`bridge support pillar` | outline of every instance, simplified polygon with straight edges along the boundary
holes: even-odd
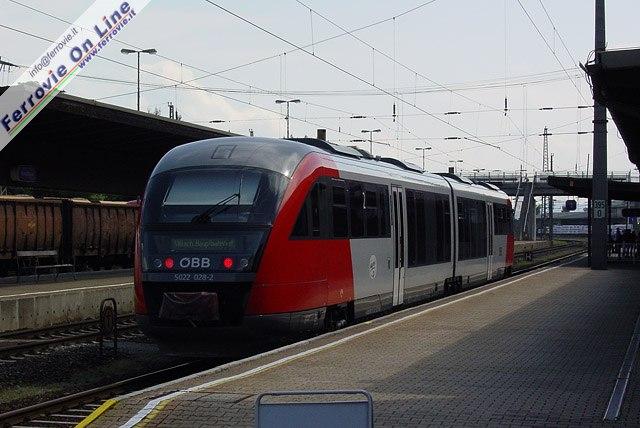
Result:
[[[524,234],[527,240],[536,240],[537,236],[536,217],[536,201],[534,197],[529,198],[529,207],[528,212],[529,214],[526,219],[526,223],[524,226]]]

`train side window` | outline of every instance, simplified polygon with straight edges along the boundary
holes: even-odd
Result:
[[[495,235],[507,235],[511,233],[511,212],[510,208],[506,205],[502,204],[494,204],[494,215]]]
[[[322,201],[326,185],[318,181],[313,187],[310,193],[310,197],[311,237],[321,237],[321,211]]]
[[[503,207],[502,205],[496,204],[494,202],[494,233],[497,235],[502,235],[504,218]]]
[[[478,216],[478,220],[476,224],[477,229],[477,233],[475,236],[479,238],[476,243],[476,257],[487,257],[487,216],[486,203],[483,201],[476,201],[476,209]]]
[[[291,236],[296,238],[309,237],[309,222],[308,205],[306,199],[302,206],[296,222]]]
[[[390,237],[390,223],[389,206],[389,202],[388,189],[386,187],[379,189],[380,213],[380,237]]]
[[[426,264],[434,264],[439,262],[438,254],[440,246],[442,245],[440,240],[442,225],[439,220],[437,206],[440,195],[433,193],[425,193],[426,229],[425,241],[426,251]]]
[[[436,260],[438,262],[446,262],[451,260],[451,218],[449,197],[444,195],[436,195],[435,205],[435,221],[437,225],[437,237]]]
[[[469,223],[467,217],[467,206],[464,198],[457,198],[458,222],[458,245],[459,259],[464,260],[470,258],[470,242]]]
[[[348,223],[347,200],[346,188],[335,185],[332,188],[332,236],[338,238],[344,238],[348,237]]]
[[[421,266],[450,261],[451,257],[451,217],[449,197],[445,195],[411,190],[407,190],[408,253],[409,257],[408,262],[409,267]]]
[[[486,257],[487,245],[486,212],[485,202],[466,198],[458,198],[458,202],[459,250],[459,259],[461,260]]]
[[[416,238],[417,242],[416,255],[416,261],[417,265],[426,265],[428,261],[427,258],[427,245],[426,222],[426,200],[427,194],[423,192],[416,192],[415,198],[416,216]]]
[[[324,196],[326,185],[321,182],[316,182],[311,189],[302,206],[291,235],[294,238],[319,238],[326,234],[322,230],[326,228],[326,211],[324,201]]]
[[[364,195],[361,183],[352,183],[349,190],[350,214],[350,229],[352,238],[360,238],[364,236]]]
[[[408,257],[408,266],[412,267],[417,265],[417,239],[418,241],[416,222],[416,196],[414,190],[406,190],[407,218],[407,225]]]
[[[378,237],[380,234],[380,225],[378,195],[377,191],[367,190],[364,192],[365,196],[365,208],[366,230],[366,237]]]

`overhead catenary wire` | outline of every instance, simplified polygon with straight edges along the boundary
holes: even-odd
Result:
[[[245,101],[224,95],[219,94],[184,82],[181,83],[192,86],[195,88],[229,99],[276,114],[283,115],[280,112],[264,107],[258,105],[254,105]],[[358,139],[358,135],[347,132],[327,126],[323,124],[319,124],[308,120],[292,116],[290,116],[290,119],[302,122],[307,123],[333,131],[339,134],[347,135]],[[51,39],[28,32],[17,29],[0,24],[0,27],[4,27],[23,34],[49,43],[53,42]],[[130,65],[102,56],[97,56],[97,58],[110,62],[112,62],[128,68],[136,68]],[[142,70],[143,72],[178,83],[180,83],[178,80],[153,72]],[[334,108],[314,103],[308,103],[308,104],[323,108],[335,110]],[[434,160],[435,163],[443,163],[438,161]],[[402,152],[411,153],[405,151]]]
[[[196,89],[205,91],[206,92],[214,93],[217,95],[240,103],[258,107],[278,115],[279,113],[263,107],[253,105],[245,101],[209,90],[205,88],[201,88],[194,85],[190,85],[186,82],[181,82],[175,79],[156,73],[146,70],[142,70],[142,72],[172,81],[172,84],[166,87],[175,87],[175,83],[181,83],[184,85],[190,86]],[[27,32],[15,28],[2,25],[4,27],[11,30],[19,32],[23,34],[38,38],[51,43],[52,40]],[[116,60],[110,59],[99,55],[98,58],[129,68],[133,69],[134,67]],[[506,154],[519,160],[521,160],[514,155],[506,151],[502,151]],[[462,132],[467,133],[472,136],[472,134],[454,125],[453,126],[457,128]],[[426,114],[430,116],[435,116],[428,112],[416,106],[420,110],[421,110]],[[302,50],[308,53],[309,52],[299,47],[298,50]],[[400,98],[395,96],[402,102],[407,102]],[[361,79],[357,80],[361,80],[366,83],[366,81]],[[489,143],[484,142],[485,144],[490,145]],[[299,120],[297,117],[295,120]],[[444,120],[443,123],[447,123]],[[535,166],[531,164],[531,166]]]
[[[216,91],[216,89],[194,87],[189,88],[184,88],[187,89],[198,90],[208,92]],[[174,84],[170,85],[167,85],[167,87],[172,87],[175,89],[182,89],[181,87]],[[415,85],[412,89],[412,92],[415,93]],[[239,83],[244,85],[245,84],[241,82],[237,82]],[[432,3],[433,2],[428,2],[424,4]],[[231,97],[228,99],[232,99],[235,100],[235,99]],[[375,116],[382,117],[381,115],[377,115]],[[184,79],[180,79],[181,81]],[[406,114],[407,116],[410,114]]]
[[[355,138],[359,138],[360,136],[352,133],[343,131],[323,124],[319,124],[306,119],[290,116],[290,119],[310,124],[330,130],[339,134],[346,135]],[[268,108],[257,105],[252,105],[243,100],[235,99],[235,98],[217,94],[211,91],[207,91],[206,89],[198,88],[207,92],[245,104],[276,114],[280,114],[279,112]],[[0,24],[1,27],[4,27],[38,39],[52,44],[53,40],[32,33],[9,27]],[[101,56],[96,57],[111,62],[113,62],[128,68],[136,68],[127,64]],[[146,71],[146,73],[153,75],[179,83],[178,80],[152,72]],[[334,108],[313,103],[307,103],[315,106],[335,110]],[[427,159],[427,161],[443,165],[448,165],[437,160]],[[400,150],[404,153],[413,155],[413,153],[405,150]],[[374,143],[385,144],[377,140],[375,140]],[[187,84],[184,81],[183,84]]]
[[[543,0],[538,0],[547,17],[550,22],[555,33],[558,37],[565,50],[569,56],[573,64],[577,68],[579,66],[573,55],[567,46],[562,36],[558,30],[546,7]]]
[[[282,115],[281,113],[275,110],[232,97],[201,88],[200,89],[211,94],[219,96],[240,103],[278,115]],[[330,130],[340,134],[347,135],[353,137],[359,137],[359,136],[351,133],[342,131],[325,125],[309,121],[299,117],[290,116],[290,119],[310,124]],[[1,24],[0,27],[12,30],[23,34],[46,42],[53,43],[53,40],[48,38]],[[135,67],[125,63],[102,56],[96,56],[96,58],[117,64],[127,68],[136,69]],[[164,75],[146,70],[141,70],[148,74],[161,78],[172,81],[176,83],[180,83],[180,81]],[[197,86],[182,82],[186,85]]]
[[[15,0],[7,0],[10,2],[56,20],[69,25],[74,25],[74,23],[70,21],[57,16],[53,14]],[[157,52],[154,55],[158,57],[172,62],[179,65],[182,73],[182,67],[184,66],[199,71],[203,72],[205,71],[195,66],[184,63],[181,61],[164,55]],[[140,51],[141,47],[135,45],[116,38],[115,37],[114,42]],[[211,75],[227,81],[238,84],[242,84],[242,82],[223,76],[216,74]],[[152,90],[165,89],[170,89],[175,85],[166,85],[164,86],[152,89]],[[183,83],[181,78],[181,83]]]
[[[465,99],[475,104],[479,104],[494,111],[501,111],[501,109],[493,106],[490,106],[477,100],[462,94],[459,94],[458,91],[436,81],[403,62],[397,60],[396,49],[396,41],[397,37],[396,32],[396,20],[394,17],[394,51],[392,56],[386,53],[372,44],[355,34],[325,15],[312,8],[300,0],[296,0],[297,3],[308,9],[323,19],[361,43],[393,62],[394,66],[394,93],[398,95],[396,65],[401,67],[417,76],[419,76],[437,87],[441,88]],[[413,90],[414,95],[417,91],[417,83]]]
[[[527,17],[537,32],[544,42],[547,47],[563,70],[568,77],[570,76],[561,60],[559,58],[555,51],[551,46],[535,22],[532,17],[524,6],[521,0],[516,0]],[[574,80],[570,78],[572,84],[582,99],[586,102],[587,100],[581,92],[579,88],[576,84]]]
[[[406,15],[435,2],[437,0],[431,0],[417,5],[388,19],[377,21],[371,24],[352,30],[346,31],[341,34],[327,38],[318,43],[322,43],[342,36],[348,33],[352,35],[356,31],[360,31],[391,20],[395,23],[396,18]],[[68,21],[33,7],[24,4],[15,0],[9,0],[14,3],[57,20],[71,25],[71,22]],[[188,67],[208,73],[207,75],[192,79],[188,82],[192,82],[211,75],[216,75],[219,73],[209,73],[197,67],[187,65]],[[313,21],[312,16],[313,12],[310,7],[311,21],[312,41],[311,45],[313,50],[315,50],[315,46],[313,38]],[[173,86],[175,93],[175,97],[177,97],[177,85],[167,85],[162,88],[165,88]],[[178,61],[162,55],[157,55],[160,57],[177,63]],[[180,82],[184,83],[182,76],[182,66],[184,65],[180,60],[181,74]],[[138,47],[119,41],[121,43],[139,49]],[[257,62],[253,61],[245,65],[253,64]],[[146,91],[157,90],[156,88],[145,90]],[[230,79],[226,79],[238,83],[242,83]],[[320,107],[327,108],[326,106],[322,106],[315,104]],[[298,49],[294,49],[288,52],[293,52]],[[339,126],[337,132],[341,131]],[[234,67],[232,69],[236,69],[240,67]],[[249,86],[251,89],[251,86],[245,84],[245,86]],[[230,71],[231,69],[227,69],[226,71]],[[266,59],[272,58],[271,56]],[[250,100],[249,104],[252,104]],[[233,99],[235,98],[227,97]]]
[[[347,70],[317,54],[313,55],[310,51],[271,31],[222,6],[210,0],[203,0],[207,3],[223,11],[257,29],[283,42],[304,52],[331,67],[363,83],[371,86],[379,90],[384,92],[388,95],[404,104],[405,103],[411,106],[411,104],[402,98],[386,90]],[[451,124],[419,106],[413,106],[436,120],[456,129],[461,132],[471,137],[475,137],[473,134],[456,125]],[[537,166],[524,161],[515,155],[502,149],[497,148],[502,152],[537,169]],[[479,142],[492,146],[491,144],[479,140]]]
[[[236,70],[280,57],[283,54],[279,53],[246,62],[214,72],[209,71],[193,65],[183,64],[189,68],[206,74],[196,77],[183,83],[190,83],[213,76],[219,76],[225,73]],[[407,15],[425,7],[433,3],[438,0],[429,0],[387,18],[380,19],[353,29],[348,31],[351,33],[359,32],[391,21],[394,19]],[[73,24],[69,21],[42,10],[25,4],[16,0],[7,0],[13,3],[70,25]],[[302,46],[306,48],[313,46],[314,48],[321,44],[340,38],[348,34],[345,32],[333,35],[320,40],[316,40],[313,44],[309,44]],[[162,87],[154,88],[146,90],[148,92],[172,87],[174,85],[169,85]],[[158,57],[177,63],[178,61],[157,53]],[[134,48],[139,49],[138,47],[116,39],[115,41]],[[299,49],[295,48],[285,52],[292,53]]]
[[[201,87],[220,92],[268,96],[278,95],[295,97],[304,96],[346,96],[350,97],[357,96],[384,96],[385,94],[378,91],[362,90],[294,90],[284,91],[272,89],[263,89],[247,84],[243,84],[248,89],[240,88],[201,86]],[[416,87],[401,89],[397,90],[399,95],[409,94],[410,95],[457,91],[469,91],[485,89],[494,89],[502,86],[502,83],[492,83],[488,84],[461,86],[454,89],[441,89],[433,87]],[[510,86],[521,86],[525,84],[528,86],[543,84],[550,84],[561,81],[568,80],[567,76],[544,79],[514,82],[507,85]],[[148,83],[141,83],[142,86],[148,86],[151,88],[142,90],[141,93],[155,91],[161,89],[171,88],[175,85],[152,84]],[[136,91],[128,91],[100,98],[101,99],[112,99],[136,94]],[[495,112],[496,108],[489,106],[485,111]],[[520,108],[510,108],[506,111],[519,111]],[[193,79],[181,83],[189,83],[198,79]],[[184,90],[189,90],[189,87],[185,87]]]
[[[32,10],[43,14],[52,18],[63,22],[70,23],[70,22],[43,11],[24,4],[15,0],[9,0],[14,3],[28,8]],[[408,10],[391,18],[389,18],[395,22],[395,18],[405,15],[429,4],[435,2],[435,0],[426,2]],[[353,36],[353,32],[358,31],[360,29],[352,30],[346,30],[341,27],[341,28],[345,32],[341,35],[348,34]],[[179,62],[181,67],[184,65],[183,63],[173,59],[162,55],[158,55],[158,56],[168,60],[173,61],[177,63]],[[172,87],[177,90],[177,85],[167,85],[162,87],[158,87],[157,89],[163,88],[167,88]],[[126,94],[121,94],[103,98],[101,99],[113,98],[119,96],[123,96]],[[200,70],[201,71],[206,72],[206,71],[193,66],[187,65],[188,67]],[[226,79],[236,83],[243,84],[242,82],[235,81],[231,79]],[[380,23],[386,21],[384,20],[371,24],[372,25],[376,25]],[[422,75],[422,77],[428,80],[434,82],[426,76]],[[191,81],[197,80],[205,76],[198,77],[200,78],[192,79]],[[126,45],[135,47],[135,46],[122,42],[122,43]],[[145,92],[152,90],[156,90],[156,88],[145,90]],[[448,87],[443,89],[450,90]],[[210,75],[214,75],[214,73],[209,73]],[[181,79],[181,83],[185,83]],[[309,7],[310,11],[313,10]],[[297,50],[296,48],[291,51]],[[403,63],[402,66],[406,67]],[[312,47],[313,45],[313,39],[312,41]],[[414,93],[416,92],[414,87]],[[250,86],[245,84],[244,84],[246,86]],[[365,27],[361,27],[361,29]],[[513,124],[517,127],[517,125]],[[385,20],[387,21],[390,19]]]
[[[319,16],[323,19],[339,29],[346,32],[353,38],[381,54],[386,58],[392,61],[393,65],[393,94],[402,98],[398,92],[397,83],[397,65],[421,77],[435,85],[467,100],[475,104],[479,104],[487,108],[497,112],[502,112],[501,109],[488,105],[470,97],[452,90],[428,77],[414,69],[397,60],[398,31],[396,18],[393,19],[393,53],[392,57],[360,37],[348,32],[348,30],[325,15],[318,12],[300,0],[295,0],[301,5]],[[525,133],[519,127],[508,113],[506,102],[506,93],[505,95],[505,103],[504,114],[518,131],[524,135]],[[396,139],[399,140],[400,128],[397,124]],[[394,112],[394,122],[396,122],[396,106],[394,102],[393,108]],[[399,121],[404,120],[404,115],[397,120]],[[416,102],[414,98],[413,107],[416,108]],[[414,97],[417,91],[414,86]],[[505,76],[505,90],[506,88],[506,74]],[[396,144],[401,145],[400,140]],[[524,163],[527,163],[525,155]],[[374,81],[372,86],[376,86]]]
[[[186,82],[181,81],[181,83],[189,83],[209,77],[214,76],[219,76],[223,73],[259,63],[271,59],[279,57],[282,54],[273,55],[254,60],[216,72],[211,72],[192,65],[186,64],[171,58],[158,54],[158,57],[183,65],[195,70],[206,73],[205,75],[193,78]],[[404,16],[420,9],[436,1],[437,0],[429,0],[399,13],[389,18],[382,19],[349,31],[354,32],[361,31],[390,21],[398,17]],[[71,25],[73,24],[69,21],[42,10],[25,4],[16,0],[9,0],[10,2],[36,12],[65,23]],[[305,47],[313,46],[333,40],[346,35],[346,33],[340,33],[318,41],[311,45],[305,45]],[[159,87],[147,89],[140,92],[149,92],[174,87],[176,86],[172,84]],[[136,49],[140,48],[117,39],[116,42]],[[132,95],[128,93],[112,96],[112,98],[129,95]],[[285,53],[295,52],[298,49],[293,49]],[[241,82],[234,81],[236,84]],[[226,78],[226,80],[234,80]]]

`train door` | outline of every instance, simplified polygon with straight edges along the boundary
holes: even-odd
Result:
[[[494,234],[495,228],[494,221],[493,208],[494,208],[492,203],[486,203],[486,214],[487,222],[486,220],[487,238],[486,240],[487,244],[487,281],[492,279],[494,259]]]
[[[404,193],[402,188],[398,186],[392,186],[392,231],[394,247],[393,292],[393,306],[403,304],[404,285],[405,269],[405,242],[406,238],[405,227],[404,204]]]

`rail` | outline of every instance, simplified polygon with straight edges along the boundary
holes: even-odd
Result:
[[[137,388],[149,386],[184,376],[209,368],[213,364],[218,365],[227,361],[205,362],[201,360],[187,362],[133,377],[110,384],[40,403],[34,405],[0,414],[0,426],[10,426],[27,422],[30,427],[47,426],[74,426],[87,416],[87,412],[97,408],[104,403],[106,398]]]
[[[16,358],[20,359],[35,352],[48,349],[56,346],[93,341],[99,339],[101,333],[99,321],[90,321],[59,326],[49,328],[8,333],[0,335],[0,339],[5,342],[9,342],[9,346],[4,346],[0,345],[0,363],[3,361],[10,361]],[[123,316],[118,318],[117,327],[119,333],[125,333],[130,336],[143,334],[139,331],[137,324],[132,316]],[[18,342],[13,345],[12,342]]]
[[[567,241],[567,242],[541,248],[531,249],[525,249],[514,254],[514,260],[516,265],[534,262],[537,259],[559,253],[565,253],[574,250],[578,252],[582,252],[587,250],[585,241]]]

